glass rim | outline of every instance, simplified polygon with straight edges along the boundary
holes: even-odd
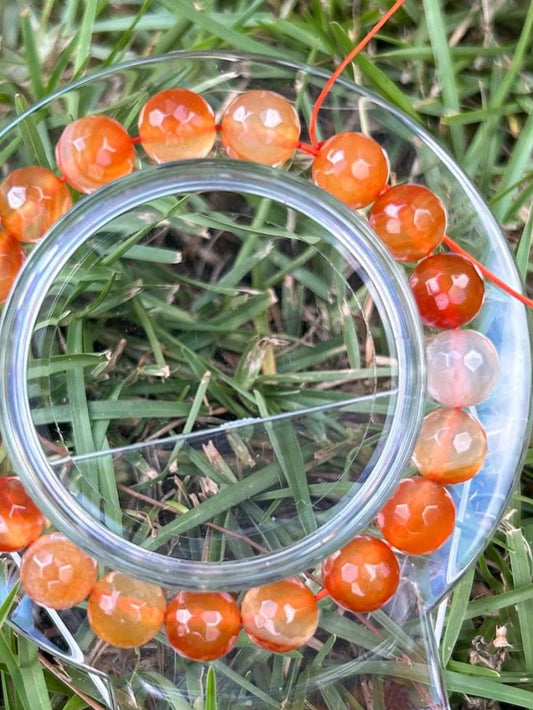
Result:
[[[346,543],[371,522],[402,476],[412,453],[424,411],[425,391],[425,364],[424,341],[418,314],[403,272],[361,217],[309,182],[282,171],[260,165],[224,159],[176,162],[146,167],[104,187],[80,201],[56,223],[27,260],[4,311],[0,329],[0,337],[5,345],[0,351],[0,366],[5,374],[0,389],[0,407],[5,444],[9,457],[29,492],[52,522],[78,545],[110,566],[134,577],[159,582],[165,586],[195,589],[240,589],[253,584],[262,584],[305,571]],[[270,198],[306,215],[321,225],[343,252],[360,264],[387,320],[397,360],[397,388],[389,433],[364,485],[368,497],[362,507],[356,495],[349,499],[335,515],[315,531],[288,547],[255,557],[217,563],[208,563],[169,557],[135,545],[97,522],[71,495],[61,483],[40,444],[31,414],[27,382],[28,357],[35,320],[51,284],[70,256],[108,221],[151,199],[196,191],[234,192]]]

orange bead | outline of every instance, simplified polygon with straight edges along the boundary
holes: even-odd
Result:
[[[38,604],[54,609],[66,609],[77,605],[87,597],[94,586],[97,578],[96,562],[71,542],[62,534],[57,532],[44,535],[36,540],[23,555],[20,573],[22,587],[25,593]]]
[[[319,614],[316,600],[310,589],[298,578],[290,578],[282,581],[251,589],[246,592],[241,605],[241,614],[244,629],[251,640],[260,647],[272,651],[282,653],[296,649],[308,642],[314,634],[318,624]]]
[[[171,161],[204,158],[210,152],[214,144],[216,136],[215,120],[211,107],[201,96],[189,90],[176,88],[162,91],[150,98],[141,110],[138,125],[142,145],[147,154],[158,163]]]
[[[300,135],[300,121],[294,108],[288,100],[274,92],[261,90],[252,90],[243,93],[231,102],[224,114],[221,125],[221,137],[222,143],[230,157],[278,167],[293,156]]]
[[[446,230],[446,213],[440,199],[427,188],[412,184],[401,184],[389,189],[378,198],[370,211],[369,222],[372,228],[388,248],[397,261],[416,261],[428,255],[441,242]]]
[[[422,322],[427,326],[440,329],[458,328],[469,322],[477,313],[481,307],[484,295],[484,285],[482,279],[473,265],[465,258],[456,254],[441,253],[430,256],[422,260],[413,271],[409,279],[409,285],[416,301]]]
[[[355,612],[369,612],[381,608],[396,592],[400,579],[400,569],[396,557],[388,545],[377,538],[369,536],[360,536],[355,538],[343,548],[325,560],[322,566],[323,583],[330,596],[342,607]]]
[[[0,552],[13,552],[21,549],[29,545],[40,536],[45,524],[45,519],[28,495],[18,478],[11,476],[2,476],[0,480]]]
[[[62,133],[56,146],[56,159],[59,168],[70,185],[80,192],[90,194],[105,184],[131,173],[134,169],[135,153],[131,138],[125,129],[118,121],[106,116],[89,116],[77,120],[67,126]]]
[[[183,657],[198,661],[212,661],[225,655],[234,647],[240,630],[241,620],[238,608],[232,596],[223,592],[199,592],[181,591],[169,603],[165,617],[165,627],[168,638],[173,648]]]
[[[10,292],[13,283],[21,267],[24,260],[24,253],[18,241],[0,229],[0,304],[5,302]]]
[[[25,242],[34,242],[41,238],[57,220],[69,210],[72,205],[72,199],[67,186],[48,169],[40,166],[32,166],[18,169],[9,174],[0,186],[0,218],[3,226],[7,232],[20,241]]]
[[[117,572],[111,572],[97,582],[90,594],[88,602],[88,620],[95,634],[113,646],[124,648],[140,646],[154,637],[162,626],[166,608],[166,602],[162,589],[155,585],[131,578]]]
[[[388,180],[389,168],[387,157],[378,143],[373,139],[360,133],[345,132],[331,137],[321,147],[312,165],[312,178],[315,184],[332,194],[353,209],[359,209],[375,201]]]
[[[412,478],[401,481],[396,490],[378,514],[377,522],[387,542],[398,549],[409,554],[426,554],[437,550],[453,532],[455,524],[455,508],[452,498],[443,486],[425,478]]]
[[[483,428],[477,420],[462,410],[453,408],[449,409],[441,408],[430,413],[424,419],[413,455],[413,462],[421,474],[425,477],[445,485],[460,483],[470,479],[480,470],[487,456],[487,440]]]

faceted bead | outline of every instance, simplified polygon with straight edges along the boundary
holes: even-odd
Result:
[[[461,327],[472,319],[480,309],[484,295],[483,281],[475,268],[466,258],[456,254],[441,253],[430,256],[422,260],[413,271],[409,280],[409,284],[417,304],[422,322],[427,326],[440,329],[444,329]]]
[[[427,387],[429,395],[445,406],[462,408],[477,404],[487,398],[499,377],[499,363],[497,351],[491,342],[484,335],[472,330],[450,330],[439,333],[427,345]]]
[[[294,108],[288,100],[274,92],[262,90],[251,90],[243,93],[231,102],[224,113],[221,124],[221,137],[222,143],[230,157],[275,166],[283,164],[293,155],[300,136],[300,121]]]
[[[94,586],[97,578],[96,562],[71,542],[62,534],[57,532],[44,535],[36,540],[24,554],[20,571],[21,582],[24,592],[38,604],[54,609],[66,609],[77,605],[87,597]]]
[[[200,95],[186,89],[176,88],[161,91],[149,99],[141,110],[139,118],[139,132],[143,148],[150,157],[158,163],[180,160],[204,158],[212,149],[216,136],[215,120],[211,107]]]
[[[297,578],[292,578],[248,590],[242,600],[241,611],[243,626],[248,636],[256,645],[268,650],[281,653],[296,649],[308,642],[314,634],[318,624],[319,613],[315,597],[307,585]]]
[[[453,532],[455,524],[455,508],[451,496],[443,486],[425,478],[412,478],[401,481],[396,490],[379,513],[377,521],[384,537],[391,545],[408,554],[426,554],[437,550]]]
[[[487,439],[483,428],[477,420],[462,410],[441,408],[430,413],[424,419],[413,455],[413,462],[421,474],[425,477],[445,485],[460,483],[470,479],[480,470],[486,458],[487,452]]]
[[[212,661],[225,655],[234,647],[240,630],[241,620],[238,608],[232,596],[223,592],[199,592],[181,591],[169,603],[165,617],[165,627],[168,638],[173,648],[183,657],[198,661]]]
[[[399,184],[389,189],[378,198],[371,209],[369,217],[370,226],[389,249],[395,259],[399,261],[416,261],[428,255],[441,241],[445,233],[446,225],[446,213],[441,201],[438,197],[425,187],[412,184]]]
[[[20,550],[29,545],[40,536],[45,524],[45,519],[28,495],[19,479],[13,476],[1,476],[0,481],[0,552],[12,552]]]
[[[332,599],[342,607],[355,612],[369,612],[381,608],[397,590],[400,579],[400,568],[395,555],[387,544],[377,538],[369,536],[360,536],[355,538],[343,548],[325,560],[322,566],[323,583]]]
[[[72,200],[68,187],[47,168],[39,166],[32,166],[18,169],[9,174],[0,186],[0,219],[5,230],[14,237],[23,242],[34,242],[41,238],[56,221],[72,207]]]
[[[163,623],[166,607],[166,602],[162,589],[158,586],[134,579],[117,572],[111,572],[97,582],[90,594],[88,602],[88,620],[95,634],[113,646],[124,648],[139,646],[147,642],[155,636]]]
[[[0,230],[0,304],[5,302],[9,295],[13,283],[21,267],[24,260],[24,253],[18,241],[4,231]]]
[[[132,141],[126,130],[118,121],[106,116],[88,116],[72,122],[65,128],[56,146],[56,159],[59,168],[70,185],[80,192],[90,194],[103,185],[131,173],[134,168],[135,154]]]
[[[322,145],[312,165],[312,178],[315,184],[332,194],[353,209],[359,209],[373,202],[386,184],[389,174],[388,160],[380,145],[373,139],[360,133],[346,132],[333,136]]]

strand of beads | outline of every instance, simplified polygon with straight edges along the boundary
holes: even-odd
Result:
[[[446,212],[439,198],[424,186],[407,183],[388,187],[389,167],[387,155],[374,139],[358,133],[339,133],[316,147],[299,144],[300,121],[288,100],[270,91],[247,91],[233,99],[224,111],[220,125],[216,126],[213,111],[202,97],[186,89],[168,89],[150,98],[139,115],[139,140],[133,139],[115,119],[93,115],[73,122],[63,131],[56,148],[57,165],[64,175],[59,179],[47,168],[33,167],[16,170],[0,185],[0,214],[11,256],[4,281],[12,280],[23,258],[19,242],[37,241],[73,203],[67,184],[86,195],[135,168],[134,144],[139,142],[152,161],[203,158],[213,149],[217,130],[228,156],[278,166],[289,160],[298,148],[314,156],[311,173],[314,182],[356,210],[370,206],[369,223],[397,260],[407,263],[422,259],[413,271],[409,283],[425,326],[442,331],[428,343],[428,393],[444,406],[426,416],[412,458],[422,477],[403,480],[378,516],[377,523],[386,542],[371,536],[360,536],[323,562],[323,586],[338,605],[353,612],[370,612],[383,606],[394,596],[400,581],[399,563],[391,547],[416,556],[436,551],[453,533],[456,511],[445,485],[461,483],[479,472],[487,454],[487,439],[479,422],[461,408],[477,404],[488,395],[498,376],[497,353],[488,339],[472,330],[457,330],[474,318],[483,301],[484,285],[476,270],[464,257],[448,254],[428,255],[442,243],[446,229]],[[169,643],[184,657],[208,662],[231,651],[242,627],[252,643],[275,652],[286,652],[307,643],[315,632],[319,617],[316,597],[304,582],[294,578],[246,591],[239,608],[231,595],[223,592],[180,592],[167,604],[161,588],[112,572],[97,582],[95,562],[58,532],[37,539],[45,524],[30,502],[23,507],[34,524],[29,525],[23,514],[2,516],[7,539],[0,538],[0,550],[11,551],[30,545],[23,558],[20,577],[24,591],[39,604],[63,610],[88,597],[88,620],[95,634],[117,647],[139,646],[154,637],[164,623]]]

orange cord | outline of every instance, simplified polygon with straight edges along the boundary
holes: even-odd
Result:
[[[516,291],[509,286],[486,267],[472,256],[447,235],[443,239],[443,243],[445,243],[448,248],[464,257],[474,264],[485,277],[501,289],[522,303],[531,308],[533,308],[533,300]]]
[[[326,588],[323,588],[321,591],[316,594],[315,595],[315,599],[317,602],[327,597],[328,596],[328,592]]]
[[[324,86],[313,107],[310,118],[309,127],[309,133],[313,146],[317,146],[316,131],[316,124],[319,111],[325,99],[336,81],[347,65],[359,54],[386,23],[406,1],[404,0],[397,0],[378,22],[346,57],[329,78]]]

